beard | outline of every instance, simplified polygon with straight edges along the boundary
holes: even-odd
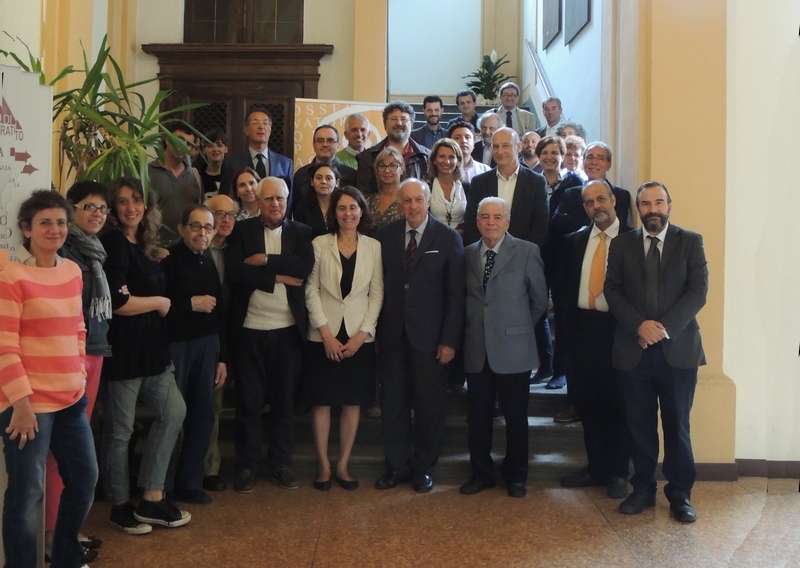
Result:
[[[594,212],[592,217],[592,221],[596,224],[602,224],[609,220],[610,216],[610,212],[604,209],[600,209]]]
[[[403,129],[393,129],[386,133],[389,140],[395,143],[401,143],[405,144],[408,140],[410,136],[410,132]]]
[[[657,213],[650,213],[643,218],[643,224],[649,233],[658,233],[664,228],[668,220],[668,215]]]

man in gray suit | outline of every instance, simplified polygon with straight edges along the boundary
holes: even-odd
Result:
[[[508,234],[511,208],[507,201],[497,197],[486,197],[478,205],[477,224],[482,238],[465,249],[467,268],[467,287],[464,364],[468,382],[469,418],[468,436],[470,456],[473,472],[471,479],[460,488],[463,495],[472,495],[495,485],[491,450],[494,400],[499,396],[506,420],[506,454],[500,471],[510,497],[525,496],[528,465],[528,382],[531,371],[539,365],[534,332],[534,327],[546,309],[548,297],[543,268],[538,246]]]
[[[664,436],[664,457],[662,471],[668,482],[664,489],[672,514],[680,522],[695,522],[696,513],[690,501],[696,471],[690,439],[690,415],[697,379],[698,366],[706,363],[696,316],[705,303],[708,287],[708,270],[701,236],[668,223],[672,205],[666,185],[651,180],[637,190],[636,203],[643,228],[616,236],[610,244],[604,293],[611,312],[617,321],[612,354],[612,365],[622,372],[623,394],[631,437],[634,474],[631,479],[633,491],[618,508],[622,514],[639,514],[645,507],[654,507],[657,487],[655,473],[659,450],[657,424],[659,408]]]

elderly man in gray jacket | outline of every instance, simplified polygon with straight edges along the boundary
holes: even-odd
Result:
[[[461,494],[472,495],[495,485],[491,453],[494,400],[498,396],[506,419],[506,454],[500,471],[510,497],[523,497],[526,493],[528,462],[528,425],[527,421],[528,381],[531,371],[539,364],[533,328],[547,307],[548,297],[539,249],[537,245],[514,237],[507,233],[510,221],[510,205],[499,197],[486,197],[478,204],[477,225],[482,238],[465,249],[467,269],[466,284],[467,290],[464,358],[469,390],[469,449],[473,473],[471,479],[460,488]]]

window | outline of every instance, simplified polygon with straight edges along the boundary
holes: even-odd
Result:
[[[303,0],[185,0],[184,43],[302,43],[303,11]]]

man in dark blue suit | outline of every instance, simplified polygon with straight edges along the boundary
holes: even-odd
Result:
[[[631,435],[634,472],[631,481],[633,492],[619,507],[622,514],[639,514],[644,508],[654,506],[657,487],[655,473],[659,450],[657,423],[659,410],[664,436],[664,457],[662,471],[667,480],[664,491],[675,519],[682,522],[695,522],[697,515],[690,501],[696,471],[690,436],[690,416],[697,380],[698,366],[706,363],[696,316],[705,303],[708,289],[708,271],[701,235],[670,224],[668,220],[672,205],[668,189],[661,183],[652,181],[644,184],[637,190],[636,205],[644,228],[618,236],[610,245],[604,292],[609,307],[617,322],[612,353],[612,366],[621,371],[627,421]]]
[[[561,484],[566,487],[606,486],[609,497],[620,499],[627,496],[627,483],[630,454],[630,443],[625,424],[621,393],[611,359],[613,340],[616,323],[603,294],[607,251],[612,240],[632,229],[618,220],[614,207],[615,198],[609,186],[602,181],[596,180],[588,183],[582,190],[585,211],[593,223],[567,236],[560,254],[558,276],[556,283],[561,292],[557,297],[562,301],[559,308],[563,333],[571,399],[575,404],[583,422],[584,441],[589,467],[563,478]]]
[[[278,177],[284,180],[289,191],[289,198],[288,207],[291,212],[291,201],[294,169],[290,159],[268,149],[268,144],[271,133],[272,119],[263,109],[250,111],[245,121],[245,134],[247,139],[248,147],[245,151],[234,155],[228,155],[224,160],[221,171],[220,192],[235,196],[235,192],[231,187],[234,174],[242,168],[247,167],[253,168],[262,180],[268,176]]]
[[[231,285],[230,308],[231,337],[236,373],[236,408],[235,431],[236,474],[234,489],[242,493],[252,493],[262,445],[262,407],[266,391],[270,404],[267,460],[270,474],[283,488],[296,489],[298,484],[292,468],[292,456],[294,444],[294,394],[299,379],[308,323],[303,282],[313,269],[314,259],[310,227],[285,219],[289,191],[282,179],[268,176],[258,184],[260,216],[238,222],[228,240],[225,275]]]
[[[381,243],[384,275],[384,301],[377,329],[377,337],[380,353],[382,416],[385,441],[385,458],[387,470],[375,483],[377,489],[390,489],[411,478],[415,491],[425,493],[433,488],[432,474],[443,445],[445,421],[446,374],[445,365],[452,360],[461,338],[465,306],[465,263],[462,241],[458,233],[429,214],[430,191],[426,182],[410,177],[402,183],[398,192],[398,202],[404,218],[382,227],[376,236]],[[415,413],[412,423],[411,410]]]

